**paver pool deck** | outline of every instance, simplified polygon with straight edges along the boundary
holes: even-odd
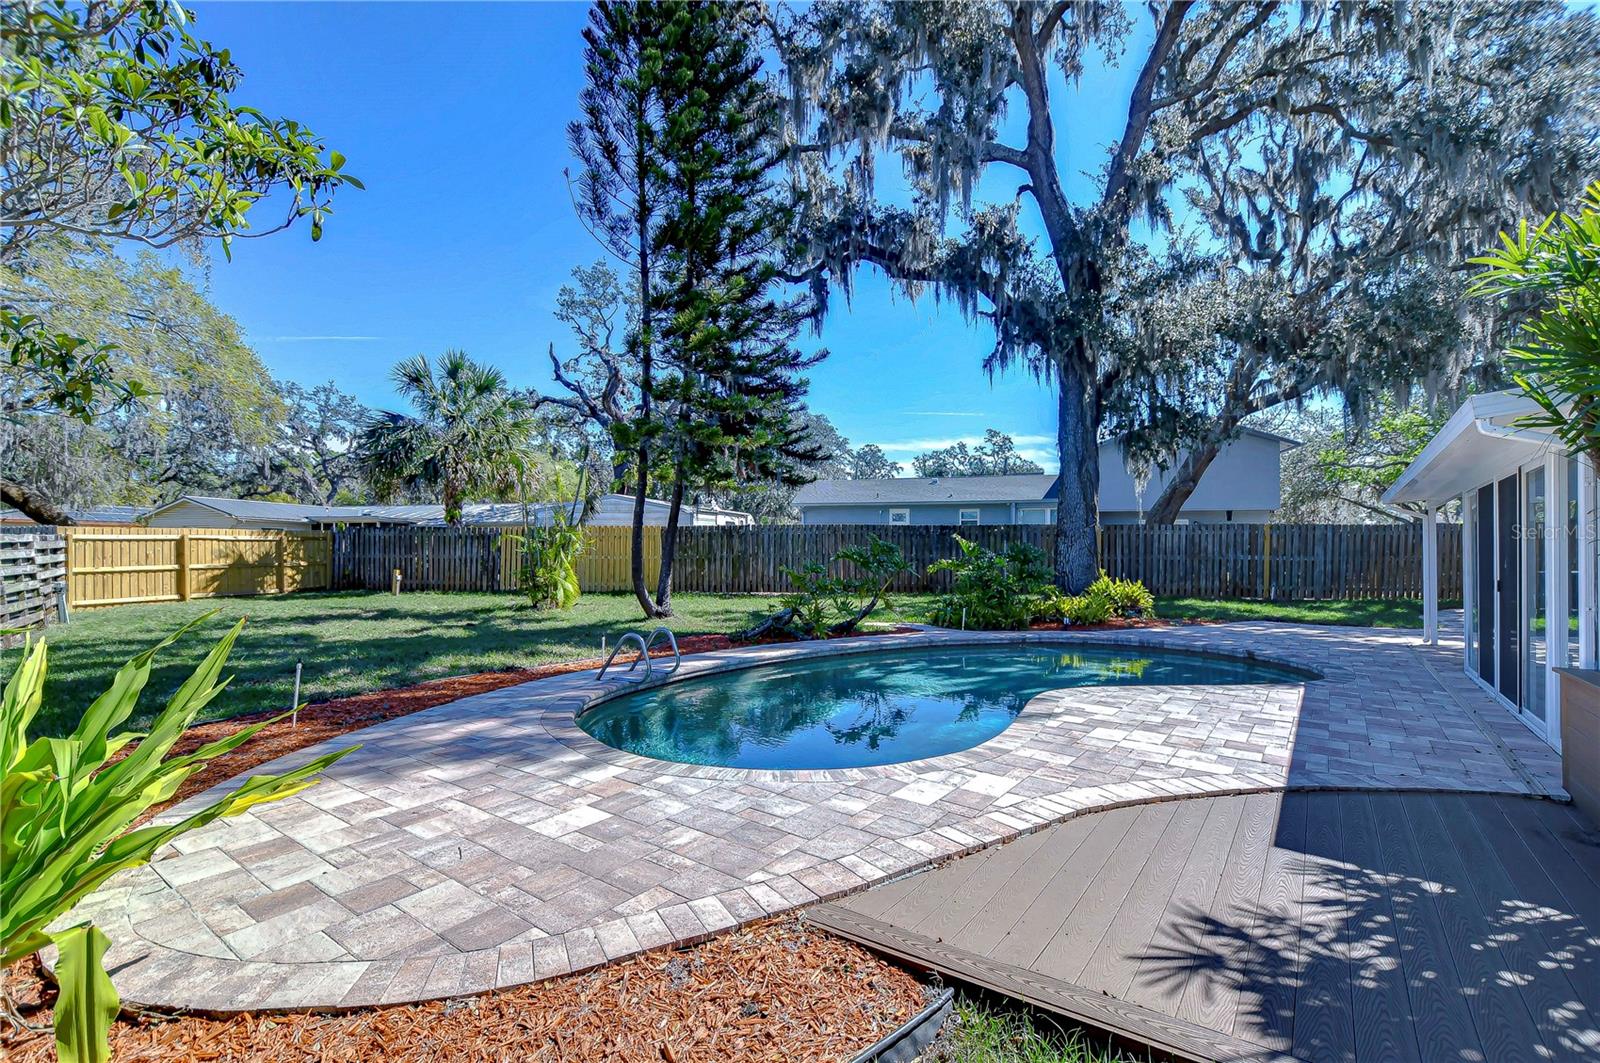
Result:
[[[284,770],[330,748],[361,744],[310,791],[186,835],[148,866],[122,873],[79,907],[111,936],[107,965],[125,1002],[205,1010],[346,1007],[457,996],[578,971],[649,948],[693,941],[748,921],[811,904],[1091,810],[1200,794],[1236,794],[1293,788],[1410,789],[1561,796],[1557,755],[1461,673],[1459,642],[1424,647],[1415,631],[1255,623],[1088,633],[987,634],[927,631],[832,642],[767,646],[685,657],[679,676],[818,654],[1008,641],[1162,647],[1247,655],[1315,670],[1324,678],[1301,685],[1076,687],[1040,694],[1002,735],[961,753],[885,767],[789,772],[698,767],[645,759],[604,746],[575,727],[574,713],[618,686],[582,672],[466,698],[291,754],[257,770]],[[168,821],[223,793],[223,785],[164,814]]]

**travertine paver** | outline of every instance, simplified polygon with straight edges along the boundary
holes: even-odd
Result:
[[[795,656],[1023,638],[1036,642],[1141,644],[1247,654],[1312,668],[1326,678],[1302,685],[1078,687],[1040,694],[1005,733],[969,751],[912,763],[861,769],[785,772],[696,767],[649,760],[604,747],[574,726],[574,712],[608,690],[586,672],[473,696],[334,741],[362,745],[315,788],[185,836],[149,866],[119,875],[83,905],[115,942],[107,961],[125,1001],[215,1010],[372,1004],[458,995],[579,970],[647,948],[687,941],[864,885],[1091,809],[1182,795],[1299,786],[1417,788],[1558,793],[1555,755],[1459,672],[1459,645],[1424,649],[1413,632],[1252,623],[1092,634],[995,635],[925,632],[815,645],[770,646],[686,658],[680,676]],[[269,764],[276,771],[317,755],[319,746]]]

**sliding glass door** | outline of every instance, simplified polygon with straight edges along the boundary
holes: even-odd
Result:
[[[1522,518],[1519,533],[1523,569],[1522,636],[1523,647],[1522,674],[1522,695],[1518,703],[1523,712],[1532,717],[1541,729],[1546,716],[1546,699],[1549,632],[1547,586],[1550,549],[1547,542],[1547,498],[1545,469],[1542,464],[1522,470],[1523,494]]]

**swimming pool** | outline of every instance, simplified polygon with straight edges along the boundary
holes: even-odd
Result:
[[[822,769],[892,764],[957,752],[990,740],[1008,727],[1031,698],[1047,690],[1088,685],[1201,685],[1303,683],[1311,674],[1285,666],[1196,653],[1128,647],[1068,648],[1013,644],[997,646],[902,650],[825,656],[725,672],[644,689],[601,703],[578,717],[578,727],[608,746],[663,761],[754,769]]]

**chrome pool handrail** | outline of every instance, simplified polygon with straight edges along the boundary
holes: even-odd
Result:
[[[668,627],[658,626],[650,635],[645,644],[645,655],[648,659],[649,649],[660,635],[664,634],[667,638],[673,653],[673,663],[671,667],[665,674],[663,678],[672,676],[681,665],[681,654],[674,634]]]
[[[673,653],[673,664],[662,678],[672,676],[681,665],[681,654],[674,633],[666,626],[658,626],[647,638],[637,631],[629,631],[620,637],[597,675],[597,679],[603,679],[618,653],[630,642],[638,644],[640,655],[630,662],[622,678],[628,681],[648,682],[652,674],[650,649],[661,634],[666,636]],[[631,675],[637,667],[641,659],[645,666],[643,675],[636,677]]]
[[[630,675],[621,677],[630,681],[645,681],[649,678],[651,667],[647,644],[643,636],[637,632],[627,631],[617,642],[599,671],[596,679],[603,679],[618,653],[631,641],[639,645],[639,656],[629,663],[627,672],[632,673],[642,657],[645,663],[645,673],[636,679]]]

